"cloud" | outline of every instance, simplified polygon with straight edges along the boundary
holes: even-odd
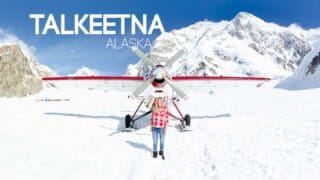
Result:
[[[83,66],[74,73],[72,74],[67,75],[70,76],[86,76],[97,75],[101,75],[101,72],[99,70],[95,69],[91,69],[87,67]]]

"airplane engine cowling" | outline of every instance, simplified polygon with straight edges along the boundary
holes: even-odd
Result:
[[[152,82],[152,86],[156,88],[163,88],[165,85],[166,84],[165,79],[154,79]]]

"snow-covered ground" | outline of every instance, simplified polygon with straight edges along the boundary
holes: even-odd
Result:
[[[124,115],[128,113],[132,113],[139,102],[127,98],[128,92],[106,92],[102,90],[68,89],[46,89],[40,94],[23,98],[0,98],[0,179],[11,180],[75,179],[79,180],[116,179],[242,179],[247,180],[280,179],[320,179],[320,113],[319,109],[320,95],[320,89],[313,89],[297,91],[289,91],[273,88],[274,82],[263,84],[260,88],[245,86],[230,87],[207,93],[189,92],[189,100],[180,104],[183,112],[191,114],[193,131],[181,133],[176,129],[177,121],[171,120],[166,140],[166,160],[156,159],[151,158],[152,139],[147,123],[148,117],[139,122],[140,129],[134,132],[122,132]],[[69,101],[38,101],[46,98],[69,98]]]

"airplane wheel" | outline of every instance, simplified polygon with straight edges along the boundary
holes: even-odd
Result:
[[[190,126],[191,122],[191,118],[189,114],[186,114],[184,118],[184,120],[186,124],[186,126]]]
[[[131,124],[132,120],[131,116],[128,114],[125,116],[125,128],[129,128]]]

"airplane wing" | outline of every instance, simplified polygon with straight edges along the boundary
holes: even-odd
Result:
[[[45,77],[41,79],[44,81],[48,81],[46,82],[53,81],[57,81],[55,82],[62,81],[95,81],[132,81],[139,82],[144,80],[145,79],[141,76],[62,76],[58,77]],[[270,78],[262,77],[254,77],[228,76],[173,76],[172,79],[174,81],[266,81],[271,80]]]
[[[130,94],[142,85],[145,81],[143,77],[139,76],[68,76],[64,77],[48,77],[42,78],[42,80],[46,86],[51,87],[62,89],[72,87],[79,88],[83,88],[91,90],[96,89],[101,89],[105,91],[124,91]],[[251,77],[229,76],[173,76],[171,79],[177,87],[181,89],[187,93],[191,91],[209,91],[213,90],[246,85],[259,87],[259,86],[267,81],[271,80],[270,78],[262,77]]]

